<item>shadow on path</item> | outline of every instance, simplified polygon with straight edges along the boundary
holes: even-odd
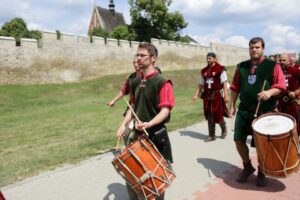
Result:
[[[203,134],[198,132],[190,131],[179,131],[181,137],[182,136],[187,136],[197,139],[203,140],[207,139],[208,135]]]
[[[246,183],[239,183],[235,180],[240,173],[243,170],[227,162],[215,160],[216,159],[204,158],[199,158],[198,157],[197,162],[201,164],[208,170],[208,171],[210,177],[210,171],[218,178],[222,179],[224,183],[233,188],[241,190],[253,190],[257,191],[274,192],[279,192],[285,190],[286,186],[281,182],[276,179],[268,177],[267,178],[267,186],[263,187],[257,187],[255,184],[256,177],[255,175],[251,175]]]
[[[126,187],[125,185],[118,183],[113,183],[107,186],[108,190],[108,192],[103,199],[104,200],[114,199],[115,200],[125,200],[129,199]],[[113,196],[114,198],[111,197]]]

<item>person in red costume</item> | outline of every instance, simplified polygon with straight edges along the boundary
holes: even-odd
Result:
[[[295,100],[297,99],[300,94],[300,71],[299,67],[293,67],[290,61],[289,55],[285,53],[284,53],[280,55],[280,61],[283,73],[284,73],[287,90],[286,91],[279,100],[278,105],[278,110],[281,112],[289,114],[295,118],[297,125],[298,135],[299,133],[299,127],[298,110],[298,106]]]
[[[290,56],[290,60],[292,67],[295,67],[300,68],[300,65],[296,63],[296,57],[294,56]]]
[[[227,86],[227,76],[225,67],[221,65],[217,62],[216,54],[210,51],[207,55],[207,66],[201,70],[201,73],[199,83],[194,95],[193,100],[195,103],[200,93],[203,100],[203,105],[205,117],[208,122],[209,137],[204,141],[208,142],[216,139],[215,132],[215,124],[219,123],[222,131],[221,136],[223,139],[226,137],[227,133],[226,123],[224,118],[228,113],[226,106],[227,101],[228,103]]]

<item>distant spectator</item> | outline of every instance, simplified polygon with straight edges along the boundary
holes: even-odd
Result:
[[[290,56],[290,62],[292,67],[295,67],[300,68],[300,65],[296,63],[296,57],[294,56]]]
[[[280,54],[276,54],[275,57],[276,64],[277,63],[281,64],[280,63]]]
[[[298,116],[298,104],[293,100],[296,99],[300,94],[300,82],[299,84],[300,76],[300,69],[298,68],[292,67],[292,65],[290,61],[291,59],[288,54],[284,53],[283,53],[280,60],[282,69],[285,76],[287,90],[279,100],[278,104],[278,108],[280,112],[286,113],[294,117],[297,123],[297,129],[299,134],[299,128],[298,121],[299,123]]]

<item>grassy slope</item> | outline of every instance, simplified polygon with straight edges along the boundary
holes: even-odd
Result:
[[[67,163],[74,163],[85,159],[111,147],[115,146],[116,142],[115,132],[122,118],[125,106],[123,100],[119,101],[113,108],[92,103],[93,99],[104,103],[109,101],[117,93],[120,86],[126,75],[107,76],[94,80],[77,83],[57,85],[57,84],[24,86],[20,85],[10,85],[0,86],[0,187],[22,179],[29,176],[35,175],[42,171],[51,169]],[[164,74],[173,81],[174,87],[176,105],[172,112],[171,122],[168,124],[169,130],[173,130],[190,125],[203,120],[202,111],[202,104],[200,100],[195,106],[192,102],[192,98],[198,78],[198,70],[191,70],[187,71],[181,71],[165,72]],[[228,68],[228,74],[232,74],[233,68]]]

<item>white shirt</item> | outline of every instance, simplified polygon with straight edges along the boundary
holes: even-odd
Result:
[[[222,84],[227,81],[227,75],[225,71],[226,70],[223,70],[220,77],[221,83]],[[199,82],[200,85],[203,86],[204,86],[205,82],[204,81],[204,77],[203,79],[202,75],[200,75]]]

